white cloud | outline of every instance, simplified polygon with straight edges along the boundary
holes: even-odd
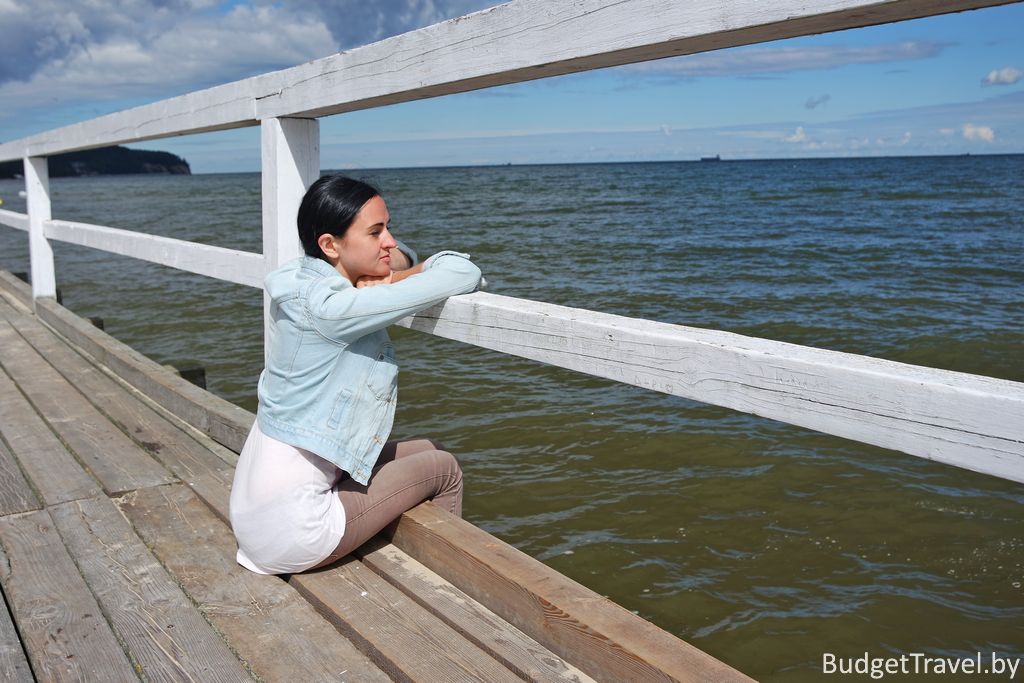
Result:
[[[921,41],[909,41],[898,43],[863,47],[841,46],[771,47],[737,48],[619,67],[624,71],[655,76],[693,77],[755,75],[817,69],[828,69],[854,64],[869,64],[905,61],[936,57],[950,44]]]
[[[249,18],[256,33],[269,28],[261,19],[274,15],[285,31],[295,25],[319,24],[320,30],[306,36],[309,44],[299,61],[327,55],[341,48],[354,47],[493,5],[493,0],[380,0],[371,3],[349,0],[324,3],[319,0],[293,0],[284,4],[278,0],[250,0],[240,3],[226,3],[221,0],[121,0],[117,3],[75,0],[1,0],[0,5],[0,24],[3,28],[3,39],[0,43],[0,83],[30,80],[35,74],[51,66],[89,54],[108,43],[135,42],[148,48],[155,41],[175,37],[195,46],[202,34],[223,34],[226,39],[203,45],[199,56],[181,51],[176,57],[190,59],[213,54],[206,67],[215,74],[222,59],[231,60],[232,51],[268,47],[266,36],[249,45],[251,35],[239,21]],[[265,62],[275,67],[295,65],[295,61],[281,62],[275,44],[272,40]],[[329,36],[330,48],[324,49],[322,37]]]
[[[360,45],[494,4],[489,0],[385,0],[369,3],[348,0],[326,3],[310,0],[249,0],[235,5],[218,0],[121,0],[114,11],[108,2],[73,0],[0,0],[0,26],[4,27],[0,48],[0,99],[4,104],[0,118],[25,117],[37,119],[41,106],[50,111],[72,104],[84,109],[87,103],[117,102],[112,109],[176,95],[291,66],[334,53],[341,48]],[[101,103],[90,115],[106,113]]]
[[[798,126],[792,135],[783,138],[784,141],[790,143],[799,143],[807,141],[807,136],[803,127],[802,126]]]
[[[962,134],[964,138],[971,141],[995,142],[995,133],[991,127],[983,126],[976,126],[971,123],[965,123],[962,128]]]
[[[0,86],[0,99],[19,108],[75,102],[167,97],[292,65],[334,52],[335,43],[326,27],[316,18],[275,7],[252,7],[239,5],[215,21],[200,14],[180,16],[175,22],[156,21],[146,24],[136,24],[127,32],[107,30],[102,38],[63,52],[38,65],[33,73],[24,80],[9,80]]]
[[[1006,67],[1001,69],[993,70],[982,80],[982,86],[1001,85],[1011,85],[1017,83],[1024,74],[1021,70],[1011,67]]]
[[[0,4],[0,24],[3,28],[4,39],[0,44],[0,83],[15,80],[26,81],[46,66],[90,51],[96,46],[119,37],[132,36],[143,43],[176,25],[181,17],[188,17],[210,4],[201,0],[128,0],[117,3],[116,10],[105,2],[75,2],[68,0],[7,0]]]

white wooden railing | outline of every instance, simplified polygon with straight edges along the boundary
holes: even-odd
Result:
[[[29,232],[33,297],[53,297],[56,289],[51,239],[117,253],[257,288],[264,274],[301,253],[293,223],[302,193],[320,175],[319,130],[316,117],[597,68],[1002,4],[1011,0],[790,0],[586,0],[571,2],[516,0],[511,3],[300,65],[0,144],[0,160],[24,159],[28,214],[0,210],[0,223]],[[401,323],[411,328],[610,379],[763,416],[1024,483],[1024,384],[725,333],[630,318],[477,292],[456,298]],[[257,125],[262,128],[263,254],[254,254],[112,228],[51,219],[46,156],[64,152],[156,138]]]

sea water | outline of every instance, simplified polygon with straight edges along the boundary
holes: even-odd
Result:
[[[920,653],[945,657],[974,657],[977,652],[1024,657],[1024,487],[1011,482],[743,414],[586,376],[402,329],[393,330],[402,370],[395,437],[433,436],[459,455],[467,475],[466,518],[536,558],[760,680],[818,680],[825,652],[845,658]],[[348,172],[380,185],[391,212],[393,232],[424,255],[448,248],[469,252],[485,273],[493,293],[665,322],[713,329],[1024,382],[1024,156],[946,157],[404,169]],[[161,363],[205,366],[210,390],[252,411],[261,359],[261,291],[63,243],[53,243],[64,304],[80,315],[103,317],[108,332]],[[225,174],[184,177],[126,176],[52,180],[53,216],[251,251],[261,251],[259,174]],[[0,227],[0,268],[28,271],[26,233]],[[0,181],[4,208],[23,210],[20,181]]]

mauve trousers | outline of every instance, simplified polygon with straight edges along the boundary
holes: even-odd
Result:
[[[338,495],[345,510],[345,529],[342,539],[334,551],[317,566],[327,565],[349,554],[405,512],[425,500],[429,500],[457,516],[461,516],[463,488],[462,471],[455,457],[436,442],[426,439],[406,441],[388,441],[383,448],[367,485],[363,486],[348,477],[338,484]]]

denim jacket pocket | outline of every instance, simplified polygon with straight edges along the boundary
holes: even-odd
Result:
[[[384,342],[380,347],[376,355],[375,360],[367,378],[367,386],[373,396],[379,401],[388,402],[394,394],[397,384],[398,367],[396,361],[394,345],[389,342]]]
[[[336,397],[330,414],[327,423],[328,428],[333,430],[337,429],[346,412],[349,405],[352,401],[352,392],[347,389],[342,389]]]

